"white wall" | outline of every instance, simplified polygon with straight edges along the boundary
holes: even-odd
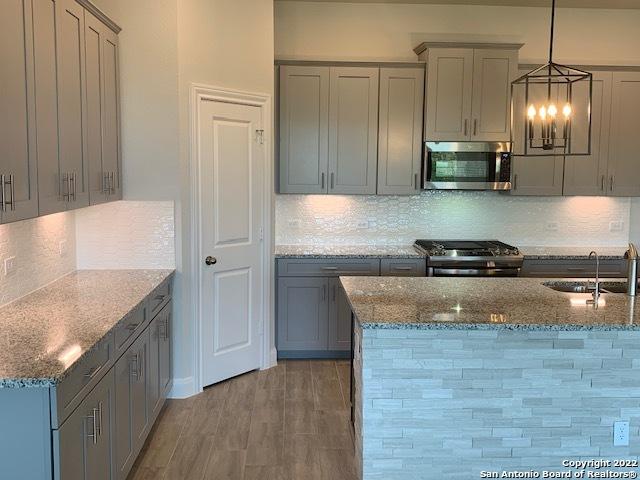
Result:
[[[277,58],[373,60],[417,60],[412,50],[424,40],[483,40],[510,41],[525,43],[521,51],[521,60],[525,62],[543,62],[547,59],[550,8],[499,7],[454,5],[382,4],[358,4],[323,2],[297,2],[275,1],[275,52]],[[561,62],[640,65],[640,10],[568,9],[557,9],[555,60]]]
[[[2,263],[0,267],[0,306],[10,302],[47,284],[75,270],[76,263],[75,219],[73,213],[61,213],[40,218],[0,226],[0,259]],[[14,257],[15,273],[5,276],[4,260]],[[61,242],[65,243],[61,252]]]
[[[556,197],[512,197],[492,192],[424,192],[418,196],[343,196],[311,195],[278,195],[276,203],[276,244],[398,244],[411,245],[416,238],[495,238],[520,246],[566,246],[611,247],[626,246],[629,236],[630,198],[587,197],[560,198]],[[622,230],[610,232],[610,222],[622,222]]]

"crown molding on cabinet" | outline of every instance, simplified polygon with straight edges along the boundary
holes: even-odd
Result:
[[[115,33],[118,34],[121,32],[122,28],[111,19],[99,8],[89,0],[76,0],[76,2],[82,6],[96,17]]]
[[[425,51],[430,48],[460,48],[483,49],[503,49],[518,50],[525,45],[522,43],[503,43],[469,42],[455,42],[449,41],[447,42],[424,42],[414,48],[414,52],[418,55],[422,54]]]
[[[357,67],[363,67],[374,68],[378,67],[391,68],[425,68],[425,62],[377,61],[352,61],[304,60],[298,60],[276,59],[274,63],[277,66],[322,66]]]

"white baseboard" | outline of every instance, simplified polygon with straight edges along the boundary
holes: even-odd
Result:
[[[173,379],[173,385],[168,395],[168,398],[177,399],[182,399],[190,397],[197,393],[195,387],[195,381],[194,377],[186,377],[184,378],[177,378]]]

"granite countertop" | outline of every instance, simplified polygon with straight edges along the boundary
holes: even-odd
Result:
[[[173,270],[106,270],[96,271],[88,270],[71,273],[47,286],[0,308],[0,388],[15,387],[50,387],[60,382],[75,364],[102,339],[132,310],[142,302],[156,287],[173,274]]]
[[[543,282],[557,282],[563,280],[555,279],[520,278],[372,277],[340,277],[350,303],[359,323],[366,329],[493,329],[498,328],[532,330],[633,330],[640,329],[640,301],[623,294],[602,294],[598,309],[585,303],[591,294],[560,293],[544,286]]]
[[[622,259],[628,248],[627,246],[613,247],[552,247],[530,246],[519,247],[520,252],[527,259],[588,259],[590,251],[596,251],[599,255],[601,259]]]
[[[275,249],[275,256],[278,258],[426,258],[425,254],[419,251],[411,245],[277,245]]]

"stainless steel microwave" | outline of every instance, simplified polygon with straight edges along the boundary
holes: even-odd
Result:
[[[425,142],[425,149],[423,171],[423,188],[429,190],[439,189],[454,190],[511,190],[511,154],[508,147],[509,143],[495,142]]]

